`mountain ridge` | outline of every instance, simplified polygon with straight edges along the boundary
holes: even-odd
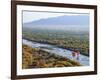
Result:
[[[85,15],[75,15],[73,16],[62,16],[49,18],[43,19],[38,20],[29,22],[28,23],[24,23],[24,25],[29,25],[27,24],[36,25],[89,25],[89,16]]]

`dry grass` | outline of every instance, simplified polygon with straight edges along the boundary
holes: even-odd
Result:
[[[77,66],[81,66],[78,62],[70,60],[66,58],[53,54],[51,55],[50,53],[40,50],[36,48],[33,48],[29,46],[25,45],[23,45],[23,49],[22,60],[22,67],[23,69],[34,68],[43,68],[58,67],[70,67]]]

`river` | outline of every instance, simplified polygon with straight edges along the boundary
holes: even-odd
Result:
[[[22,42],[24,44],[32,47],[33,48],[39,48],[48,52],[52,54],[56,54],[63,57],[69,58],[71,60],[75,60],[81,64],[81,65],[85,66],[89,66],[89,57],[81,54],[79,55],[79,59],[78,60],[73,58],[72,55],[72,51],[67,49],[60,48],[56,46],[53,45],[40,43],[32,41],[25,39],[23,39]]]

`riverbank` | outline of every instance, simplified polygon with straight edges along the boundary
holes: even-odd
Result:
[[[67,48],[63,46],[56,45],[52,43],[50,43],[46,41],[40,41],[32,40],[24,37],[21,39],[24,39],[30,41],[39,43],[52,45],[60,48],[65,49],[72,51],[75,51],[70,48]],[[89,57],[89,54],[84,53],[80,52],[80,54],[84,55]]]
[[[64,57],[54,54],[50,54],[50,53],[40,49],[36,48],[32,48],[32,47],[27,45],[23,45],[22,48],[23,48],[22,63],[22,67],[23,69],[34,68],[48,68],[52,67],[50,68],[55,67],[68,67],[81,66],[80,63],[73,60],[67,59],[69,58]]]
[[[51,54],[55,54],[60,56],[65,57],[71,60],[74,60],[78,62],[83,66],[89,66],[89,57],[81,54],[79,54],[79,59],[73,58],[72,53],[72,51],[65,49],[57,47],[52,45],[40,43],[32,41],[31,41],[24,39],[23,39],[22,43],[26,45],[31,46],[33,48],[37,48],[45,51]]]

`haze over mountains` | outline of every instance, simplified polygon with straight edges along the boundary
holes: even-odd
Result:
[[[55,30],[53,29],[58,30],[73,30],[71,29],[78,30],[89,30],[89,16],[85,15],[75,15],[71,16],[67,15],[69,16],[65,15],[64,16],[54,17],[43,19],[41,19],[39,20],[26,23],[23,23],[23,27],[28,27],[38,29],[50,29]]]

